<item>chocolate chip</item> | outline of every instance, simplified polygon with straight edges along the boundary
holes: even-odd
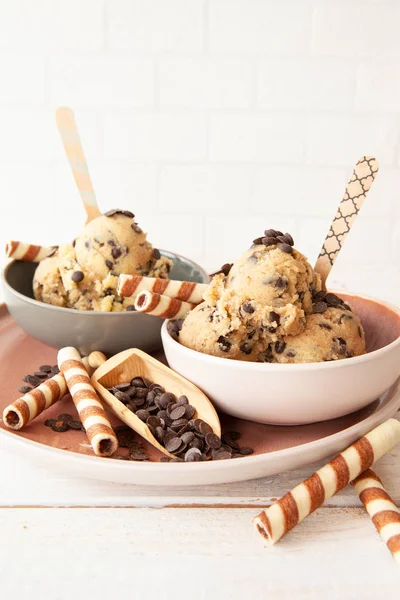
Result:
[[[319,323],[319,327],[323,329],[330,330],[332,330],[332,328],[330,324],[328,323]]]
[[[122,391],[118,391],[113,395],[120,401],[125,404],[127,404],[129,403],[131,399],[129,395],[126,393]]]
[[[222,352],[229,352],[231,348],[232,344],[231,343],[226,337],[222,336],[220,336],[217,341],[219,348]]]
[[[152,257],[156,260],[160,259],[161,258],[161,254],[159,250],[155,248],[154,248],[152,252]]]
[[[337,295],[331,293],[327,293],[324,300],[328,305],[335,307],[341,304],[342,302],[342,300],[336,296]]]
[[[262,240],[262,244],[267,247],[272,245],[276,245],[277,243],[277,239],[274,237],[263,237]]]
[[[184,416],[186,411],[186,407],[182,405],[175,405],[175,407],[169,414],[170,418],[175,421],[175,420],[180,419]]]
[[[289,244],[285,243],[279,243],[277,247],[282,251],[285,253],[290,254],[292,254],[293,249],[292,248]]]
[[[113,216],[119,212],[117,209],[112,209],[110,210],[105,213],[104,212],[104,216],[108,217],[112,217]]]
[[[195,447],[189,449],[186,453],[184,458],[185,462],[196,462],[201,460],[201,450]]]
[[[282,239],[288,244],[291,246],[294,246],[294,242],[293,237],[288,233],[286,233],[282,236],[278,236]]]
[[[334,347],[337,353],[337,354],[342,355],[346,354],[347,349],[347,345],[346,341],[342,338],[338,337],[333,339]]]
[[[159,417],[155,416],[151,416],[146,420],[147,425],[155,429],[156,428],[160,426],[161,426],[161,421]]]
[[[211,449],[216,449],[220,448],[221,444],[221,440],[217,435],[212,432],[206,434],[205,440],[208,445]]]
[[[255,263],[259,262],[258,261],[257,255],[253,254],[248,257],[246,262]]]
[[[190,405],[185,405],[185,411],[184,415],[186,419],[192,419],[196,412],[196,410],[194,406]]]
[[[135,307],[134,305],[130,305],[126,307],[126,311],[130,312],[130,311],[134,312],[132,311],[136,311]]]
[[[192,442],[195,437],[193,432],[189,431],[184,433],[181,436],[182,442],[187,445]]]
[[[233,263],[225,263],[221,268],[220,270],[215,272],[210,275],[210,277],[212,277],[218,274],[223,273],[227,277],[233,265]]]
[[[182,440],[177,436],[173,437],[172,437],[166,442],[165,447],[168,452],[173,453],[174,453],[180,448],[182,444]]]
[[[113,247],[111,253],[114,259],[118,259],[121,255],[122,254],[122,250],[120,248],[116,247]]]
[[[45,373],[41,371],[35,371],[34,374],[34,376],[41,378],[39,379],[44,379],[48,377],[49,376]]]
[[[75,238],[72,242],[72,247],[75,248],[76,244],[76,240]]]
[[[240,346],[240,350],[243,354],[247,355],[251,354],[252,350],[252,347],[247,342],[243,342]]]
[[[253,314],[255,311],[255,307],[249,302],[244,302],[241,307],[243,311],[249,314]]]
[[[278,277],[274,282],[274,286],[278,289],[286,289],[288,286],[288,281],[286,277]]]
[[[213,456],[213,460],[224,460],[229,459],[233,456],[232,455],[230,452],[224,450],[216,452]]]
[[[113,262],[109,261],[111,260],[106,260],[105,263],[107,267],[108,267],[111,271],[114,265]]]
[[[341,325],[342,325],[344,321],[349,320],[353,320],[353,317],[354,316],[343,313],[342,313],[338,321],[338,324]]]
[[[280,340],[279,339],[276,343],[275,341],[275,346],[274,346],[276,354],[281,354],[285,350],[286,344],[284,341]]]
[[[250,447],[241,447],[240,450],[240,454],[244,456],[250,455],[253,454],[254,450]]]
[[[130,382],[130,386],[141,388],[143,387],[144,383],[143,378],[141,377],[134,377]]]
[[[316,303],[324,299],[326,295],[326,292],[322,290],[321,290],[313,296],[313,302]]]
[[[115,247],[116,245],[116,243],[111,239],[110,238],[107,242],[110,246]]]
[[[199,432],[204,435],[206,435],[209,433],[213,433],[213,431],[210,425],[204,421],[201,420],[201,422],[199,425]]]
[[[252,243],[255,245],[261,245],[263,242],[264,237],[262,236],[260,237],[259,237],[255,239],[254,239]]]
[[[47,374],[51,373],[52,371],[52,366],[48,365],[41,365],[39,368],[39,370]]]
[[[122,213],[121,214],[129,218],[133,219],[136,216],[130,211],[124,210],[120,212]]]
[[[265,238],[266,237],[276,238],[278,234],[274,229],[268,229],[264,231]]]
[[[312,307],[312,312],[315,314],[319,314],[324,313],[327,309],[328,307],[326,303],[322,301],[320,301],[315,303],[314,303]]]
[[[343,306],[343,308],[347,310],[352,311],[351,307],[347,304],[344,303]]]
[[[74,272],[73,272],[71,277],[72,281],[76,283],[80,283],[84,278],[84,273],[81,271],[76,271]]]
[[[42,383],[42,382],[41,378],[39,378],[33,375],[27,375],[22,378],[22,380],[25,382],[30,384],[31,386],[36,387]]]
[[[276,322],[278,326],[280,323],[280,315],[274,311],[271,311],[269,314],[269,321],[272,322]]]
[[[178,399],[178,404],[185,404],[185,405],[189,404],[189,403],[188,399],[186,395],[181,395]]]
[[[33,388],[29,386],[21,386],[18,391],[23,394],[29,393]]]
[[[139,234],[143,233],[142,229],[135,223],[134,222],[131,226],[132,229],[135,233]]]
[[[136,413],[137,417],[141,420],[146,423],[148,418],[150,417],[150,413],[145,409],[139,409]]]
[[[54,419],[47,419],[46,421],[45,419],[44,425],[47,427],[53,427],[54,424],[55,426],[56,420]]]
[[[286,356],[291,358],[296,356],[296,351],[294,350],[289,350],[286,354]]]
[[[52,431],[60,432],[64,432],[68,430],[69,428],[69,424],[61,420],[56,420],[52,426],[50,427],[54,430]]]
[[[158,400],[161,407],[163,408],[167,408],[167,407],[171,402],[175,402],[176,398],[174,394],[167,392],[163,392],[160,396]]]
[[[70,429],[77,430],[81,430],[82,426],[82,425],[81,421],[77,420],[70,420],[68,424]]]

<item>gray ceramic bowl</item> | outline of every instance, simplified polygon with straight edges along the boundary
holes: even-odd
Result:
[[[95,350],[100,350],[108,354],[114,354],[129,348],[136,347],[148,352],[153,351],[161,347],[160,331],[162,323],[161,318],[134,312],[105,313],[93,311],[81,311],[53,306],[36,301],[33,297],[32,286],[33,275],[37,265],[32,263],[13,261],[5,268],[1,276],[4,295],[9,312],[24,331],[33,337],[55,348],[74,346],[85,355]],[[209,282],[208,274],[198,265],[186,258],[167,251],[161,251],[163,255],[173,260],[174,264],[170,274],[170,279],[200,282]]]

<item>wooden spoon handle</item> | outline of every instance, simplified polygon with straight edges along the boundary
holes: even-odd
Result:
[[[321,276],[324,290],[326,280],[347,236],[356,217],[375,178],[379,168],[376,158],[372,157],[364,156],[357,162],[352,175],[348,183],[344,194],[326,237],[318,258],[314,268]]]
[[[76,184],[78,188],[87,216],[87,223],[100,215],[101,213],[98,207],[96,198],[90,176],[73,111],[67,107],[61,107],[56,110],[56,121],[66,154],[70,164]]]

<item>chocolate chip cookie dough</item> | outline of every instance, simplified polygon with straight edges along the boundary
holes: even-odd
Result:
[[[122,311],[134,304],[134,298],[122,298],[117,295],[118,277],[121,273],[167,278],[173,262],[163,256],[146,240],[146,235],[135,221],[132,213],[128,211],[112,210],[90,222],[72,244],[60,246],[52,257],[41,260],[35,273],[33,284],[35,298],[43,302],[80,310],[113,311]]]
[[[290,235],[271,229],[265,231],[263,236],[254,240],[252,247],[233,263],[224,265],[220,272],[216,273],[204,295],[205,302],[199,305],[186,316],[179,333],[179,343],[198,351],[216,356],[246,361],[292,363],[317,362],[340,359],[363,354],[365,350],[364,334],[360,320],[340,298],[322,291],[320,277],[315,273],[305,257],[293,247],[294,243]]]

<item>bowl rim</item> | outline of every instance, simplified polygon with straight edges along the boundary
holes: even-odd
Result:
[[[0,278],[3,285],[9,292],[23,301],[34,306],[55,311],[62,311],[63,314],[68,313],[77,316],[85,315],[86,316],[91,316],[106,315],[114,317],[125,315],[131,318],[134,315],[139,315],[144,313],[133,311],[112,311],[108,312],[89,310],[85,311],[65,307],[61,307],[45,303],[29,297],[21,293],[11,286],[7,279],[9,269],[17,262],[22,262],[24,261],[11,260],[0,272]],[[164,250],[160,248],[160,252],[168,257],[176,257],[184,260],[191,264],[195,268],[205,277],[205,283],[208,283],[209,279],[209,275],[204,268],[194,261],[185,256],[168,250]]]
[[[242,361],[209,355],[187,347],[181,344],[171,336],[168,330],[169,319],[163,323],[161,330],[161,334],[164,351],[169,343],[173,350],[187,355],[190,360],[201,360],[209,365],[230,367],[243,371],[268,372],[307,371],[311,371],[327,369],[348,368],[357,364],[363,364],[371,361],[395,349],[400,346],[400,336],[395,340],[386,346],[359,356],[334,361],[290,364],[272,363],[262,363]],[[339,290],[335,289],[330,291],[339,295],[344,294],[366,300],[372,301],[387,308],[397,315],[400,320],[400,309],[386,301],[380,300],[364,294],[351,292],[347,290]]]

